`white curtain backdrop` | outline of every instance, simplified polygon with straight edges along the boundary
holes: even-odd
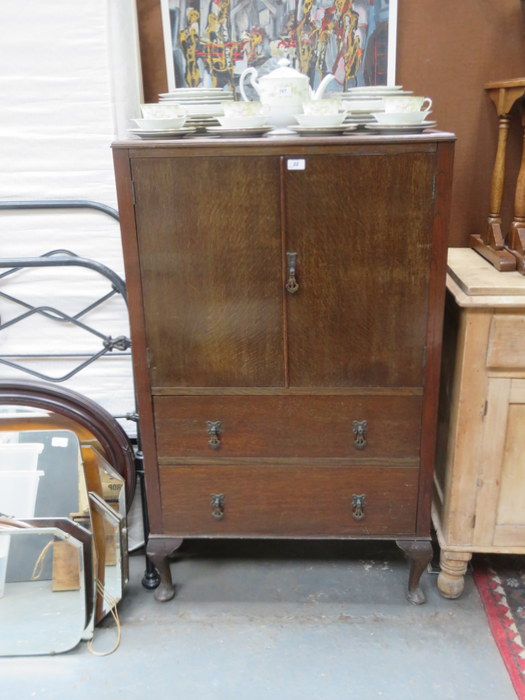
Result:
[[[99,202],[117,208],[111,149],[111,142],[125,133],[130,117],[137,116],[141,95],[135,0],[19,0],[0,4],[0,201],[17,200],[81,199]],[[36,257],[55,249],[65,249],[102,263],[123,277],[122,253],[118,223],[103,213],[87,210],[50,212],[51,211],[0,211],[0,257]],[[110,289],[110,284],[92,272],[83,269],[27,270],[0,280],[0,292],[21,298],[36,306],[52,304],[73,315]],[[101,341],[67,324],[54,324],[35,314],[20,324],[0,332],[0,355],[92,352],[101,349]],[[92,398],[116,416],[135,409],[130,361],[116,352],[98,361],[64,385]],[[129,334],[126,307],[118,297],[84,318],[86,322],[113,337]],[[70,370],[79,360],[32,359],[29,366],[58,377]],[[2,323],[24,312],[23,308],[0,298],[0,319]],[[30,378],[0,363],[0,378]],[[136,430],[131,422],[121,423],[130,435]]]

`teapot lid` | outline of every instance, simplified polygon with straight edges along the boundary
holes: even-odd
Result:
[[[261,77],[261,82],[268,79],[281,78],[303,78],[308,80],[308,76],[290,67],[290,63],[289,59],[282,57],[278,62],[279,68],[277,68],[266,75]]]

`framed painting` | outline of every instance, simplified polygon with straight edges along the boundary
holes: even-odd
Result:
[[[324,76],[331,73],[336,77],[330,88],[345,91],[352,87],[366,85],[393,85],[395,81],[395,62],[397,15],[397,0],[161,0],[162,20],[169,91],[177,87],[220,87],[236,92],[241,73],[249,66],[255,66],[260,76],[274,69],[279,58],[287,57],[294,68],[309,76],[311,85],[315,88]]]

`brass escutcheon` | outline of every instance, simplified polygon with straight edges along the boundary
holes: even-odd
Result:
[[[297,292],[299,288],[299,285],[296,278],[297,253],[293,252],[286,252],[287,266],[287,280],[285,286],[286,290],[290,293],[293,294]]]

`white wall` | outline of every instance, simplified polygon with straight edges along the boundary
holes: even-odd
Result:
[[[0,3],[0,200],[87,199],[117,207],[110,143],[125,131],[129,116],[137,116],[140,97],[135,8],[134,0],[20,0]],[[74,212],[0,212],[0,257],[35,257],[59,248],[69,249],[81,256],[97,260],[124,276],[118,223],[101,213],[82,210]],[[108,290],[110,285],[90,271],[28,270],[0,281],[0,292],[22,297],[35,305],[64,302],[60,308],[75,314],[97,295]],[[96,351],[102,343],[65,325],[59,327],[33,315],[19,326],[0,332],[0,354]],[[115,415],[134,409],[130,361],[116,356],[99,361],[65,385],[97,401]],[[85,319],[113,337],[128,333],[126,308],[118,299]],[[45,370],[58,377],[76,363],[57,360],[45,362]],[[24,310],[0,298],[0,316],[3,323]],[[30,378],[0,364],[0,378]],[[128,423],[125,428],[132,434],[135,428]],[[30,364],[39,369],[41,360]]]

